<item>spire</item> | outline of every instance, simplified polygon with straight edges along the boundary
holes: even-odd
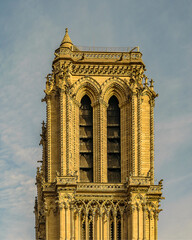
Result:
[[[66,28],[65,31],[65,35],[61,43],[60,47],[66,47],[71,48],[72,44],[73,45],[71,40],[68,34],[68,28]]]

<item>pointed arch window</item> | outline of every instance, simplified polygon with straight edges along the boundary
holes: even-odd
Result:
[[[90,98],[86,95],[82,98],[79,113],[79,127],[80,133],[79,131],[80,143],[80,181],[83,182],[93,182],[93,113]]]
[[[112,96],[109,100],[108,104],[107,113],[107,168],[108,182],[112,183],[116,183],[121,182],[121,163],[120,142],[120,112],[119,103],[116,97]]]

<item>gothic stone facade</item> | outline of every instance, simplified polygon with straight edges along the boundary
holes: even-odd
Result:
[[[154,101],[157,95],[154,91],[153,80],[148,83],[148,79],[144,74],[145,68],[138,47],[125,51],[125,49],[81,49],[72,44],[67,29],[64,38],[60,46],[55,52],[52,68],[52,73],[47,75],[45,98],[47,109],[47,118],[42,127],[41,144],[43,149],[42,164],[37,170],[36,182],[37,186],[37,198],[35,204],[36,226],[36,240],[101,240],[105,239],[138,240],[152,240],[157,239],[157,226],[159,211],[159,203],[162,198],[162,180],[158,185],[154,185]]]

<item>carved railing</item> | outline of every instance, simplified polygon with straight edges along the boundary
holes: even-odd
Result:
[[[101,184],[97,183],[99,184],[93,183],[78,183],[77,188],[77,190],[100,190],[105,191],[118,190],[122,191],[126,189],[124,185],[125,184]]]
[[[150,186],[149,191],[149,193],[157,193],[161,194],[162,190],[161,192],[162,186],[160,185],[152,185],[154,186]]]
[[[139,52],[139,48],[138,46],[136,47],[96,47],[80,46],[76,46],[74,44],[72,50],[75,51],[83,51],[88,52],[86,51],[97,52]]]
[[[129,177],[128,180],[128,185],[150,185],[150,178],[148,177]]]
[[[101,59],[120,60],[134,60],[141,59],[142,55],[139,51],[136,51],[132,49],[134,51],[122,51],[110,52],[106,52],[100,51],[102,52],[96,51],[78,51],[80,50],[73,51],[72,49],[62,48],[58,48],[55,52],[55,56],[57,57],[66,55],[70,55],[73,58],[80,60],[87,59]]]

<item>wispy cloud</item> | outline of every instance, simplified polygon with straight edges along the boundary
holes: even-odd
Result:
[[[167,121],[157,122],[156,127],[156,139],[155,143],[156,149],[156,156],[158,163],[157,163],[159,168],[160,167],[164,164],[170,161],[174,161],[180,148],[181,151],[182,146],[187,144],[189,152],[190,150],[190,143],[192,139],[192,116],[189,112],[188,114],[176,117],[177,118],[167,118]]]

